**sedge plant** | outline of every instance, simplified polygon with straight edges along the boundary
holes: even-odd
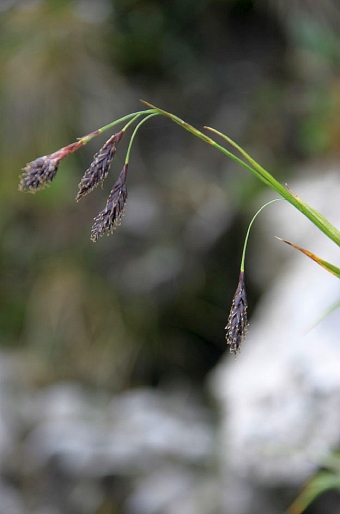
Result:
[[[112,131],[116,126],[123,125],[119,131],[114,133],[98,151],[94,156],[92,162],[81,179],[76,200],[78,201],[91,192],[106,179],[119,143],[130,127],[134,126],[129,143],[123,168],[113,185],[104,208],[95,218],[91,231],[91,239],[95,242],[102,236],[112,234],[120,224],[125,211],[128,193],[126,184],[132,145],[136,135],[141,126],[152,118],[158,116],[167,118],[236,162],[254,175],[259,180],[274,191],[283,199],[289,202],[305,216],[334,243],[340,246],[340,232],[325,217],[304,201],[289,188],[279,182],[241,147],[226,135],[211,127],[204,127],[206,134],[200,131],[173,114],[152,105],[144,101],[146,109],[129,114],[106,125],[80,138],[75,142],[52,153],[38,158],[28,163],[23,169],[19,185],[19,191],[34,193],[44,188],[50,184],[55,177],[61,161],[69,155],[80,149],[96,136],[108,131]],[[247,243],[250,229],[257,215],[267,205],[272,202],[267,203],[256,214],[250,223],[245,239],[241,263],[239,281],[233,300],[227,324],[225,337],[231,352],[237,355],[248,328],[247,313],[247,302],[244,278],[244,265]],[[326,261],[293,243],[280,239],[285,243],[302,252],[333,275],[340,279],[340,268]]]

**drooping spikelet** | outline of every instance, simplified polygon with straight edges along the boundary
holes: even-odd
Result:
[[[248,329],[247,308],[248,307],[245,286],[244,275],[244,271],[240,272],[238,285],[233,299],[227,325],[225,326],[226,332],[225,337],[228,345],[230,345],[230,352],[235,354],[239,351]]]
[[[95,242],[97,241],[99,237],[105,234],[109,235],[120,225],[122,216],[124,215],[127,196],[126,178],[129,165],[125,164],[122,170],[109,195],[105,208],[95,217],[91,232],[91,240]]]
[[[28,163],[23,169],[23,171],[18,188],[20,191],[34,193],[44,188],[50,184],[56,175],[60,162],[63,159],[80,148],[84,144],[82,140],[78,141],[60,149],[51,154],[40,157]]]
[[[84,196],[90,192],[100,184],[102,184],[108,174],[108,172],[116,151],[117,145],[125,132],[120,131],[109,138],[107,142],[102,147],[95,155],[91,164],[84,174],[78,186],[79,190],[76,199],[78,201]]]

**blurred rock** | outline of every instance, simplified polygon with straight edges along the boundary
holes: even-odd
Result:
[[[58,456],[60,465],[72,475],[80,473],[89,476],[101,476],[118,473],[134,475],[137,471],[144,472],[170,458],[190,464],[204,462],[211,457],[213,449],[213,433],[211,423],[198,407],[187,404],[186,399],[168,396],[162,393],[148,389],[133,390],[119,395],[110,401],[106,398],[99,399],[98,403],[74,384],[59,384],[46,389],[36,399],[45,410],[27,440],[26,447],[32,463],[39,467],[44,466],[52,458]]]
[[[23,514],[26,512],[21,498],[16,488],[12,487],[1,480],[0,483],[0,514]]]
[[[111,399],[105,395],[86,393],[79,385],[64,382],[45,389],[35,396],[36,407],[32,409],[36,417],[35,424],[24,443],[25,475],[31,475],[49,477],[44,493],[51,505],[57,506],[60,512],[71,506],[83,514],[94,512],[104,499],[101,483],[109,477],[123,477],[132,492],[120,500],[127,503],[127,511],[133,513],[153,513],[166,506],[165,512],[172,512],[173,500],[176,498],[177,512],[189,512],[180,508],[181,500],[194,505],[199,504],[200,483],[211,494],[211,478],[206,475],[206,469],[211,466],[214,449],[214,428],[208,413],[187,391],[165,392],[145,388],[128,391]],[[205,514],[210,511],[196,509],[196,513]],[[60,491],[57,500],[53,499],[56,490]]]
[[[171,465],[157,469],[142,480],[138,482],[135,490],[127,501],[126,506],[128,514],[156,514],[160,512],[167,514],[195,514],[200,513],[208,514],[216,512],[216,508],[220,508],[219,499],[219,485],[217,481],[207,477],[200,477],[191,472],[175,465]]]

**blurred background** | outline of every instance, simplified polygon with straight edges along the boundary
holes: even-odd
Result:
[[[292,182],[301,163],[338,162],[340,146],[340,65],[339,42],[340,8],[335,0],[173,0],[0,0],[0,173],[1,286],[0,291],[0,513],[79,514],[182,514],[255,513],[247,507],[235,507],[221,495],[222,473],[218,460],[219,407],[206,383],[221,359],[227,359],[224,330],[237,281],[243,242],[248,223],[263,199],[264,187],[245,170],[164,118],[155,118],[140,129],[130,156],[127,211],[121,226],[113,235],[94,244],[89,240],[92,220],[102,208],[122,166],[129,138],[122,138],[106,184],[76,204],[77,185],[95,153],[111,134],[98,137],[62,163],[51,188],[31,196],[17,191],[20,170],[28,161],[49,153],[126,114],[141,109],[140,98],[176,114],[198,128],[208,124],[232,137],[282,182]],[[281,265],[277,255],[265,274],[256,252],[263,239],[260,233],[249,242],[247,286],[250,316]],[[287,493],[280,491],[268,512],[283,512],[303,485],[297,482]],[[308,180],[309,167],[298,175]]]

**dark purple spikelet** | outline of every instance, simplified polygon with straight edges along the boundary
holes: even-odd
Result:
[[[60,159],[56,159],[50,155],[40,157],[26,165],[23,169],[24,173],[21,175],[21,179],[18,187],[20,191],[35,193],[35,192],[44,188],[50,184],[54,178],[57,172],[60,161]]]
[[[244,273],[242,270],[240,273],[238,285],[233,299],[227,325],[225,326],[226,332],[225,337],[228,345],[230,345],[230,352],[236,355],[239,350],[240,352],[241,344],[244,339],[248,329],[247,308],[248,306],[245,288]]]
[[[121,219],[125,212],[125,208],[127,197],[127,193],[126,180],[128,168],[128,164],[125,164],[107,199],[106,207],[95,217],[91,232],[91,240],[95,242],[97,241],[99,237],[105,234],[109,235],[121,224]]]
[[[23,169],[23,173],[21,176],[20,182],[18,187],[19,191],[34,193],[44,188],[50,184],[56,175],[60,162],[63,159],[80,148],[84,143],[80,140],[60,149],[51,154],[40,157],[28,163]]]
[[[116,151],[117,145],[125,132],[120,131],[109,138],[107,142],[102,147],[94,156],[93,160],[89,168],[85,172],[78,186],[79,190],[76,199],[78,201],[84,196],[89,193],[100,184],[102,184],[108,174],[109,169]]]

